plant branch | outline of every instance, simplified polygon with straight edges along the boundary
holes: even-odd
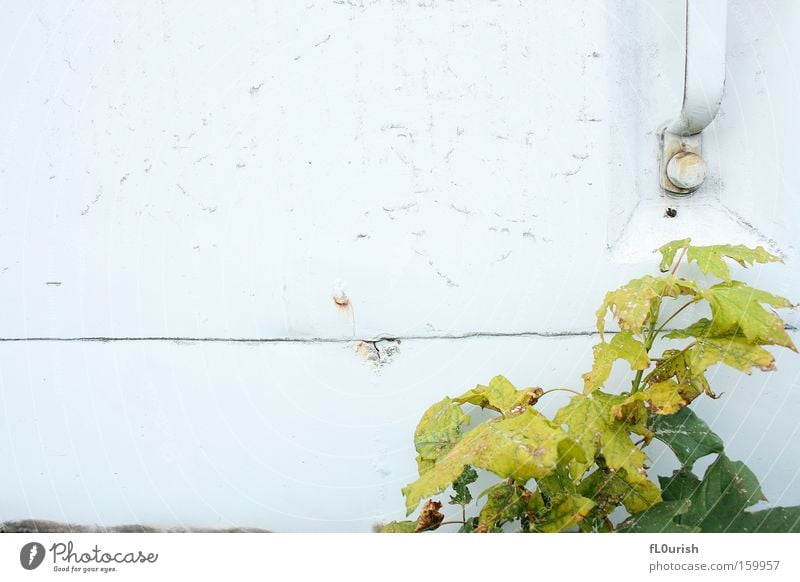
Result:
[[[651,310],[650,319],[644,339],[644,348],[648,355],[658,332],[655,329],[660,311],[661,310],[662,298],[659,298]],[[631,394],[638,392],[640,388],[644,370],[638,370],[632,384],[632,389]]]
[[[656,334],[660,333],[666,326],[670,321],[686,308],[700,301],[700,298],[695,298],[685,304],[678,309],[668,318],[664,321],[660,327],[656,330]]]
[[[543,392],[542,395],[543,396],[549,393],[557,391],[565,391],[570,392],[577,395],[582,395],[582,393],[568,388],[552,388]]]
[[[680,264],[688,249],[688,247],[684,247],[677,261],[670,272],[670,275],[674,275],[676,272]]]

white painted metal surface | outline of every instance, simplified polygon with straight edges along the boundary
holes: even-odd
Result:
[[[590,331],[603,292],[654,266],[652,250],[667,240],[691,235],[699,242],[763,244],[783,254],[787,264],[736,275],[798,300],[798,99],[800,4],[730,1],[726,96],[717,121],[704,132],[708,179],[692,200],[666,201],[659,190],[656,135],[681,99],[683,4],[666,0],[494,2],[284,1],[265,3],[231,2],[223,14],[212,3],[12,3],[3,7],[0,31],[0,332],[2,339],[51,338],[47,341],[0,341],[0,465],[13,468],[0,492],[0,519],[32,516],[82,521],[253,525],[282,530],[360,530],[402,508],[399,486],[411,477],[413,424],[430,401],[501,372],[518,382],[564,385],[585,371],[593,338],[562,336]],[[715,425],[763,478],[772,502],[796,502],[798,452],[784,446],[794,430],[798,369],[791,358],[782,358],[779,373],[748,378],[723,404]],[[376,367],[354,341],[401,337],[399,349]],[[192,342],[146,341],[141,338],[182,338]],[[62,340],[103,337],[111,343]]]
[[[281,531],[368,531],[373,523],[402,517],[404,505],[399,489],[416,477],[412,433],[423,409],[446,394],[455,395],[501,371],[518,385],[580,386],[580,374],[588,369],[594,337],[484,337],[459,340],[407,340],[391,362],[381,366],[359,359],[354,344],[302,342],[261,344],[126,342],[52,342],[6,344],[1,351],[0,452],[4,468],[0,519],[27,517],[116,525],[122,523],[192,526],[255,526]],[[724,396],[719,400],[701,399],[693,406],[725,437],[730,457],[747,461],[762,481],[770,504],[800,504],[796,439],[800,436],[795,414],[800,407],[800,357],[778,352],[778,373],[747,377],[720,368],[714,379]],[[653,446],[654,473],[669,474],[675,463],[671,452]],[[541,401],[543,411],[550,415],[566,401],[555,392]]]

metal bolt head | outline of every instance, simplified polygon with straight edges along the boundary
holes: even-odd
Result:
[[[667,176],[672,183],[682,189],[693,191],[700,187],[706,177],[707,167],[706,163],[699,154],[684,151],[678,153],[671,158],[667,166]]]

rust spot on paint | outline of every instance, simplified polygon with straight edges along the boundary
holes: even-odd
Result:
[[[351,306],[350,299],[346,294],[342,292],[341,294],[333,296],[333,301],[338,310],[345,311],[349,311]]]

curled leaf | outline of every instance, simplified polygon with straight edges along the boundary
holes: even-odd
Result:
[[[765,304],[779,308],[794,307],[787,299],[764,291],[752,288],[741,282],[734,281],[715,285],[701,292],[702,297],[708,301],[712,314],[709,335],[713,337],[723,336],[727,334],[741,333],[752,343],[779,345],[797,351],[796,347],[784,329],[784,322],[775,314],[766,310],[761,304]]]
[[[441,502],[433,500],[428,500],[425,504],[420,512],[415,531],[418,532],[436,529],[440,525],[444,518],[444,515],[439,511],[442,506]]]
[[[506,416],[510,416],[521,413],[528,407],[534,405],[543,394],[543,390],[537,387],[519,390],[508,380],[502,375],[493,377],[488,386],[479,385],[456,398],[452,401],[463,404],[468,403],[497,411]]]

